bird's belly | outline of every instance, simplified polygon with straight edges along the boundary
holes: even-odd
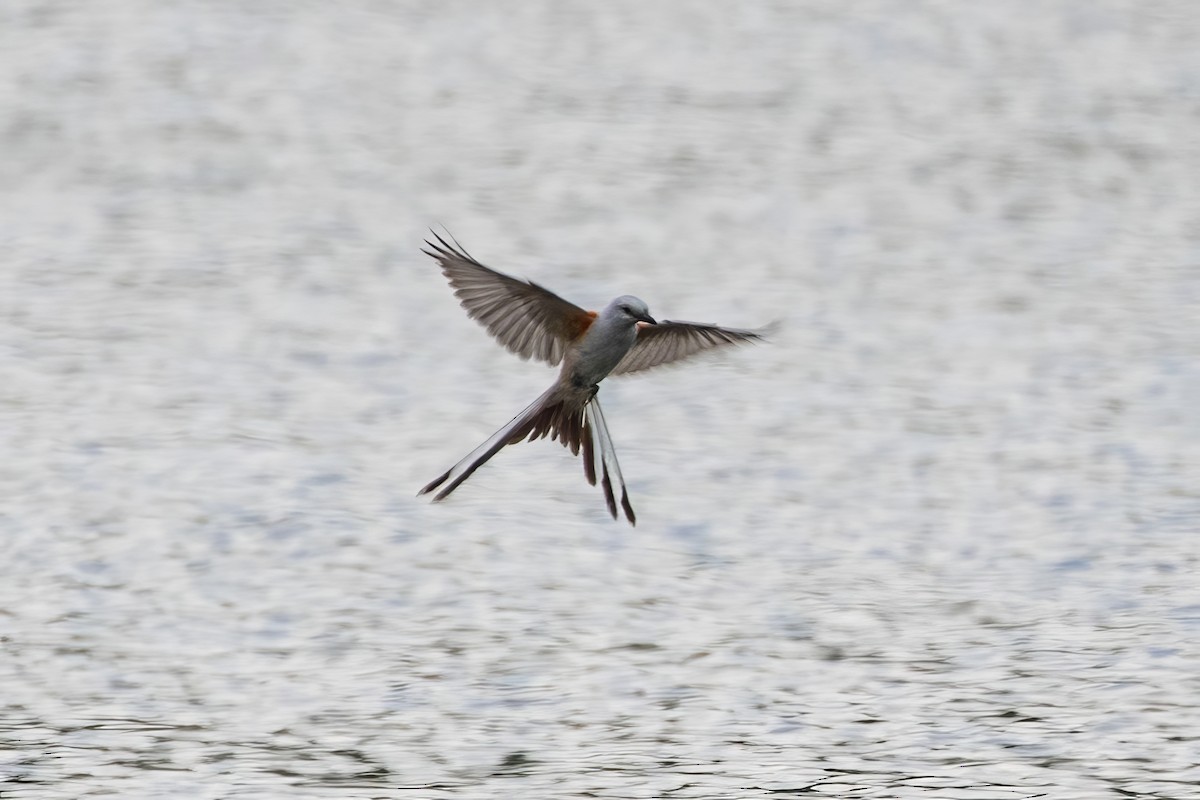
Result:
[[[576,364],[571,373],[572,383],[582,386],[594,386],[604,379],[620,361],[620,357],[614,358],[606,357],[602,360],[598,359]]]

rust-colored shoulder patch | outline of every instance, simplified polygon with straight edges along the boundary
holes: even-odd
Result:
[[[570,337],[573,341],[583,336],[598,316],[598,312],[592,310],[588,310],[576,316],[572,323],[572,329]]]

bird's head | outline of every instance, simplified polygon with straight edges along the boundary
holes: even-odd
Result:
[[[647,304],[637,297],[627,295],[616,298],[612,301],[606,310],[606,314],[619,318],[627,318],[632,322],[644,322],[650,324],[657,324],[656,320],[650,315]]]

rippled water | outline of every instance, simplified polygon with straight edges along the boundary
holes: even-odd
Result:
[[[1189,3],[524,3],[6,2],[0,13],[0,561],[0,797],[42,797],[1159,798],[1200,797],[1200,335],[1200,13]],[[750,326],[781,320],[774,342],[604,386],[607,411],[640,520],[636,530],[611,522],[577,462],[547,442],[508,449],[441,506],[412,495],[540,393],[554,373],[510,357],[465,317],[419,244],[428,226],[445,224],[480,258],[593,307],[624,291],[646,298],[654,315]]]

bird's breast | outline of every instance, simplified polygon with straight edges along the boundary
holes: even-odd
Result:
[[[602,320],[593,325],[580,343],[573,359],[567,365],[571,382],[579,382],[586,386],[592,386],[597,384],[612,371],[637,341],[637,328],[632,325],[612,326],[603,324]]]

